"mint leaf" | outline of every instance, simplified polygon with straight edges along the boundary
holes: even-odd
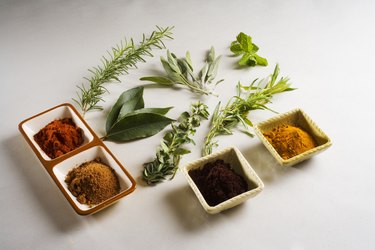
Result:
[[[238,56],[242,55],[241,59],[237,62],[241,66],[250,66],[250,67],[258,65],[263,66],[267,66],[268,64],[267,59],[266,59],[262,57],[257,54],[259,47],[255,44],[252,41],[252,37],[242,32],[240,32],[237,36],[235,41],[232,42],[230,48],[231,52],[236,56]]]
[[[266,66],[268,65],[268,63],[267,59],[264,58],[259,56],[256,54],[254,54],[254,59],[255,57],[256,63],[257,65]]]
[[[242,54],[242,46],[240,44],[236,44],[235,40],[230,47],[231,53],[232,51],[235,55],[239,55]]]

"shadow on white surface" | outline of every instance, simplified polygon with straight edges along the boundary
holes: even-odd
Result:
[[[224,211],[218,214],[212,215],[207,213],[202,207],[194,193],[188,185],[178,188],[174,189],[165,195],[166,203],[171,207],[171,214],[175,215],[176,219],[179,223],[186,231],[193,232],[212,228],[222,223],[229,217],[241,216],[242,213],[246,205],[245,203]]]
[[[8,152],[7,153],[13,162],[14,170],[18,172],[20,181],[24,183],[28,193],[33,199],[29,199],[38,204],[28,204],[30,210],[33,207],[43,209],[43,213],[48,217],[57,230],[64,232],[74,230],[75,227],[79,226],[80,221],[78,217],[60,192],[60,191],[39,161],[27,144],[20,135],[9,138],[3,141],[4,147]]]
[[[284,176],[292,172],[297,169],[302,169],[307,166],[312,159],[307,160],[291,167],[286,167],[280,166],[270,153],[264,146],[262,143],[257,143],[242,151],[245,158],[247,159],[251,166],[266,185],[269,185],[279,180]]]

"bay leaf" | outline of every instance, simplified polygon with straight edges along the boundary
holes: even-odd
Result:
[[[162,115],[151,113],[139,113],[125,116],[115,123],[109,130],[104,138],[108,140],[122,142],[148,137],[154,135],[162,130],[174,120],[169,118]]]
[[[167,107],[165,108],[143,108],[135,110],[132,112],[125,115],[127,116],[136,114],[145,113],[152,113],[162,115],[166,115],[169,111],[169,110],[173,108],[174,107]]]
[[[121,113],[122,116],[137,109],[144,108],[143,93],[144,88],[142,87],[137,87],[126,91],[122,93],[112,108],[107,117],[106,124],[106,132],[108,133],[111,128],[114,124],[119,118]]]

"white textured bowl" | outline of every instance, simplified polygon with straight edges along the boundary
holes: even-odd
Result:
[[[260,123],[254,126],[255,133],[270,152],[280,165],[285,166],[291,166],[310,158],[315,155],[319,154],[331,146],[332,143],[330,139],[315,123],[307,114],[300,109],[295,109],[288,112],[276,116]],[[300,154],[288,159],[283,159],[272,145],[263,134],[263,133],[271,130],[282,124],[298,126],[304,130],[312,136],[316,142],[317,146]]]
[[[182,170],[189,184],[193,190],[203,207],[207,212],[211,214],[215,214],[227,209],[231,208],[239,204],[256,195],[263,190],[264,184],[250,165],[239,150],[235,147],[229,147],[219,151],[206,156],[188,164],[182,168]],[[219,159],[223,160],[225,163],[229,163],[236,173],[237,173],[244,177],[244,178],[248,184],[249,190],[245,192],[227,200],[222,202],[215,206],[210,206],[206,201],[202,194],[190,176],[189,173],[190,170],[201,168],[208,162],[212,162]]]

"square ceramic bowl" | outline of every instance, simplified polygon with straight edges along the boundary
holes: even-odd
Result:
[[[255,133],[277,161],[280,165],[285,166],[291,166],[301,162],[314,156],[322,152],[332,145],[332,143],[330,139],[315,123],[307,114],[300,109],[295,109],[286,113],[278,115],[260,123],[254,126]],[[271,130],[282,124],[291,125],[297,126],[301,128],[311,135],[317,144],[317,146],[300,154],[288,159],[283,159],[276,150],[266,138],[263,133]]]
[[[239,150],[235,147],[229,147],[219,151],[206,156],[188,164],[182,168],[182,170],[190,186],[196,195],[201,204],[207,213],[215,214],[238,205],[250,198],[253,197],[263,190],[264,184],[250,165]],[[197,186],[189,175],[189,171],[192,170],[201,168],[207,163],[212,162],[219,159],[223,160],[225,163],[229,163],[236,173],[244,177],[248,185],[249,190],[243,193],[229,199],[214,206],[210,206],[206,201],[204,197]]]
[[[68,104],[63,104],[40,113],[20,123],[19,128],[21,132],[36,154],[39,159],[43,161],[53,161],[58,160],[59,157],[64,158],[66,155],[74,153],[74,151],[79,150],[79,148],[84,146],[90,143],[94,140],[94,133],[89,127],[86,122],[82,119],[76,110],[72,105]],[[71,118],[77,126],[83,130],[84,141],[81,146],[71,151],[66,154],[56,158],[52,159],[42,150],[38,144],[34,139],[34,135],[38,133],[41,129],[54,120],[61,119],[63,118]]]
[[[25,120],[19,124],[19,130],[34,152],[48,173],[55,182],[57,186],[76,212],[81,215],[86,215],[94,213],[116,202],[121,198],[135,190],[136,184],[134,179],[109,150],[71,104],[65,103],[52,108],[40,113]],[[91,207],[79,203],[73,195],[69,191],[65,182],[65,178],[69,171],[85,162],[93,160],[98,157],[107,165],[113,168],[120,181],[120,193],[101,203]],[[63,155],[53,159],[47,156],[34,139],[34,135],[53,120],[71,117],[75,124],[83,130],[84,136],[84,141],[81,146]]]
[[[122,197],[132,192],[133,183],[124,167],[119,163],[107,149],[101,146],[94,146],[75,155],[56,165],[52,169],[52,177],[61,190],[63,194],[67,199],[78,214],[84,215],[93,213],[98,211],[112,204]],[[116,195],[101,203],[93,206],[89,206],[81,203],[77,201],[76,197],[74,197],[68,189],[68,185],[66,184],[65,179],[69,171],[85,162],[91,161],[99,157],[102,163],[114,169],[117,176],[119,180],[120,186],[120,192]]]

